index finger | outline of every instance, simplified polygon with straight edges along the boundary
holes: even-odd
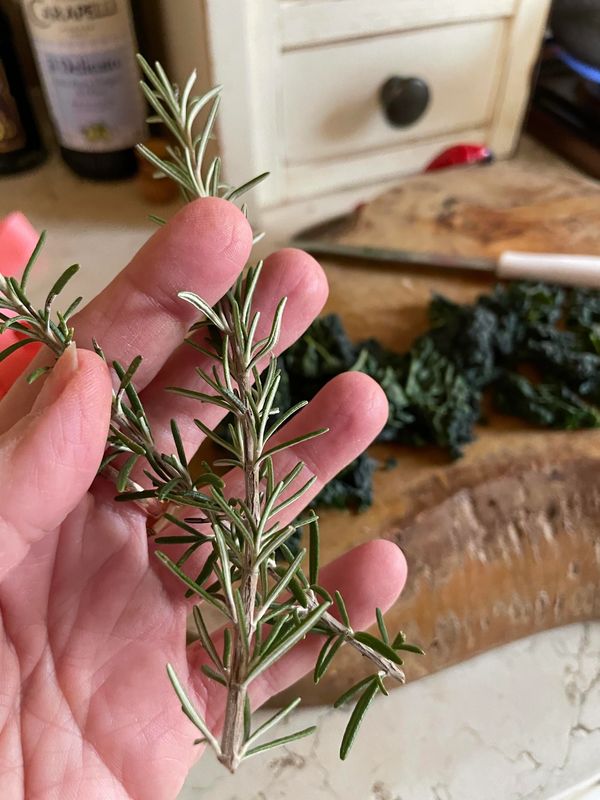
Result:
[[[231,286],[245,265],[252,246],[252,231],[245,217],[239,209],[227,201],[212,197],[197,200],[185,206],[141,248],[128,265],[112,282],[73,319],[78,347],[90,348],[93,337],[99,342],[109,362],[115,359],[127,365],[139,354],[145,358],[136,375],[136,388],[142,390],[157,373],[174,349],[182,342],[187,330],[197,315],[192,306],[178,298],[178,293],[185,290],[195,292],[211,305],[215,304]]]

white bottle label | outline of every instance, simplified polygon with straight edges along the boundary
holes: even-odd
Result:
[[[88,0],[82,3],[71,0],[23,0],[24,11],[50,110],[60,142],[65,147],[84,152],[108,152],[129,148],[144,138],[144,104],[138,84],[139,75],[135,58],[136,44],[128,0]]]

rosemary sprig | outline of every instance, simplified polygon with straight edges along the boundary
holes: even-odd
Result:
[[[290,714],[300,701],[294,701],[253,732],[249,698],[250,684],[309,634],[325,638],[314,672],[315,682],[322,679],[342,646],[347,643],[374,663],[375,673],[348,690],[335,705],[358,698],[343,738],[340,754],[345,759],[368,706],[378,693],[387,694],[385,678],[404,682],[401,651],[423,652],[399,634],[391,640],[379,609],[377,615],[379,635],[353,630],[341,594],[331,595],[319,581],[319,523],[314,511],[290,526],[277,521],[283,510],[303,497],[314,481],[301,482],[302,462],[298,462],[286,475],[276,476],[276,455],[327,431],[319,429],[283,442],[275,438],[282,426],[304,403],[286,411],[275,406],[280,374],[275,356],[286,300],[281,299],[267,334],[257,339],[259,314],[254,307],[254,296],[263,265],[249,266],[214,308],[193,292],[181,292],[181,300],[189,303],[202,315],[185,340],[213,364],[211,369],[196,368],[205,390],[173,386],[171,391],[219,408],[230,415],[229,436],[226,440],[196,418],[196,426],[228,454],[214,465],[238,469],[244,476],[244,492],[239,498],[227,493],[224,479],[206,462],[199,475],[192,476],[176,421],[172,420],[173,453],[159,452],[134,382],[141,356],[127,366],[111,363],[119,383],[113,392],[111,421],[106,453],[100,468],[114,476],[120,501],[137,501],[153,519],[154,540],[161,545],[188,545],[175,563],[165,551],[156,553],[161,562],[179,579],[188,595],[196,595],[222,615],[225,642],[221,651],[210,637],[201,605],[193,613],[200,640],[211,662],[202,668],[205,676],[228,690],[223,731],[212,730],[188,696],[170,664],[167,672],[186,715],[202,734],[197,741],[209,744],[226,767],[233,772],[243,759],[310,734],[312,727],[258,744],[258,740]],[[153,68],[139,56],[145,78],[141,89],[156,115],[151,119],[162,122],[174,137],[166,159],[160,159],[141,144],[138,149],[158,170],[178,183],[185,201],[212,195],[234,201],[264,178],[264,174],[236,188],[223,182],[218,157],[205,167],[206,148],[215,122],[220,96],[219,86],[200,98],[193,95],[195,73],[181,92],[171,84],[159,63]],[[54,285],[42,310],[35,310],[26,296],[26,283],[43,238],[20,280],[0,278],[0,305],[16,316],[0,313],[3,329],[13,328],[23,337],[19,347],[33,341],[44,343],[57,358],[73,340],[74,333],[67,323],[81,299],[52,319],[53,301],[77,269],[71,266]],[[305,574],[306,550],[294,556],[284,543],[296,527],[309,527],[310,553]],[[190,577],[183,568],[200,546],[209,544],[211,550],[199,574]],[[133,483],[131,476],[141,462],[149,488]],[[207,115],[199,135],[193,129],[203,111]],[[101,346],[93,342],[97,353],[105,359]],[[283,560],[276,561],[275,551],[283,552]]]
[[[20,281],[14,277],[7,277],[0,275],[0,294],[2,301],[0,312],[0,333],[11,330],[19,335],[18,340],[0,353],[0,362],[21,348],[35,342],[47,346],[58,358],[73,340],[74,332],[68,323],[82,301],[83,297],[78,297],[62,314],[58,312],[53,320],[53,305],[55,299],[79,270],[79,265],[73,265],[64,271],[49,291],[42,309],[35,309],[26,292],[29,277],[45,241],[45,233],[42,234],[26,266]],[[36,370],[28,376],[27,380],[31,383],[48,371],[51,367],[47,366]]]

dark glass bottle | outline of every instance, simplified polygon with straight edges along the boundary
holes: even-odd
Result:
[[[25,4],[26,20],[44,89],[64,160],[77,174],[91,179],[106,180],[128,177],[137,170],[133,146],[145,137],[145,105],[138,86],[139,74],[135,58],[136,42],[129,0],[96,0],[87,3],[73,2],[69,0],[39,0]]]
[[[46,153],[37,128],[14,45],[14,39],[8,18],[0,8],[0,174],[16,173],[35,167],[45,159]]]

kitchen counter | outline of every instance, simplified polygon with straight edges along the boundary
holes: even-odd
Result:
[[[244,764],[236,776],[229,776],[208,754],[191,773],[179,800],[269,800],[306,797],[312,800],[558,800],[599,800],[600,796],[600,622],[555,630],[519,641],[393,692],[389,698],[377,702],[368,716],[349,760],[342,764],[336,756],[347,713],[319,708],[304,709],[294,719],[294,728],[318,721],[317,735]],[[78,260],[83,267],[69,294],[94,295],[113,277],[154,229],[148,213],[170,215],[175,207],[149,207],[140,200],[133,182],[102,185],[78,181],[55,159],[36,172],[0,180],[0,218],[11,210],[22,209],[38,229],[47,228],[46,265],[33,279],[36,294],[41,295],[61,268]]]
[[[366,800],[600,800],[600,625],[575,625],[525,639],[394,691],[389,697],[377,701],[368,714],[347,762],[339,762],[337,752],[348,713],[327,709],[305,709],[296,714],[289,731],[316,723],[320,726],[315,736],[245,764],[233,778],[211,757],[205,757],[192,772],[179,800]]]

